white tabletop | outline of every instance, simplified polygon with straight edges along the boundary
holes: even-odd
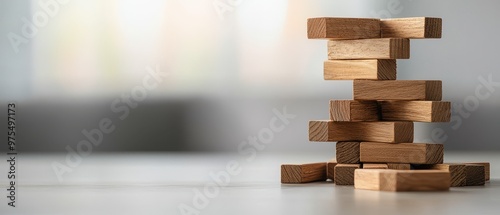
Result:
[[[72,168],[73,172],[63,175],[63,181],[59,182],[52,168],[53,161],[64,164],[65,154],[53,154],[39,155],[19,154],[17,168],[18,172],[17,205],[15,209],[8,207],[6,197],[0,201],[0,214],[182,214],[178,207],[191,207],[200,214],[344,214],[472,214],[497,214],[500,209],[500,157],[498,152],[480,153],[460,153],[446,152],[445,162],[486,161],[491,162],[491,181],[484,186],[474,187],[453,188],[447,192],[384,192],[357,190],[350,186],[337,186],[328,182],[293,185],[280,185],[280,164],[325,161],[329,159],[330,152],[312,155],[294,154],[267,154],[263,151],[253,160],[247,161],[248,155],[228,154],[175,153],[93,154],[85,158],[79,166]],[[241,166],[241,172],[230,177],[231,182],[226,186],[218,186],[208,191],[211,198],[195,196],[198,191],[203,193],[206,185],[214,182],[209,173],[219,173],[226,168],[227,163],[236,161]],[[1,177],[2,193],[6,194],[6,177]],[[193,205],[193,199],[199,200],[197,205]],[[215,189],[219,189],[219,193],[213,193]]]

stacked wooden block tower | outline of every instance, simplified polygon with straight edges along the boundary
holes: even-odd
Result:
[[[353,100],[330,100],[330,120],[309,122],[309,140],[320,142],[336,142],[336,158],[329,162],[292,165],[287,163],[281,166],[281,183],[303,183],[317,181],[333,180],[336,185],[353,185],[359,189],[395,191],[448,190],[450,186],[484,185],[489,178],[489,163],[443,163],[443,144],[421,143],[413,143],[414,129],[414,122],[450,122],[450,102],[442,101],[442,83],[438,80],[396,80],[396,59],[410,59],[410,39],[441,38],[442,19],[438,18],[419,17],[414,18],[380,19],[354,18],[312,18],[307,21],[308,39],[328,39],[328,60],[324,62],[324,80],[353,80]]]

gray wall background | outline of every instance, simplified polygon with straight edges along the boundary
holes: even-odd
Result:
[[[194,16],[188,8],[196,8],[195,12],[206,10],[212,20],[207,28],[189,30],[198,40],[195,44],[210,44],[198,52],[197,48],[184,48],[192,38],[182,35],[170,39],[170,43],[149,47],[155,52],[141,53],[145,49],[137,48],[136,60],[112,61],[118,78],[128,70],[141,71],[144,65],[157,64],[172,74],[172,79],[149,94],[125,120],[119,121],[109,107],[112,101],[135,85],[124,84],[107,91],[107,84],[88,87],[89,94],[79,95],[59,86],[57,76],[49,75],[52,62],[42,60],[53,51],[53,44],[44,40],[65,30],[52,22],[27,46],[23,46],[19,53],[14,54],[6,34],[19,31],[22,17],[31,17],[39,1],[0,1],[0,102],[0,122],[6,122],[6,104],[14,100],[18,106],[18,150],[25,152],[64,152],[66,146],[76,147],[78,142],[85,139],[81,131],[96,128],[99,120],[106,117],[115,120],[116,130],[103,138],[103,143],[94,151],[236,151],[241,143],[269,126],[269,122],[274,116],[273,109],[282,110],[286,105],[288,112],[297,115],[282,132],[274,133],[271,143],[266,144],[266,152],[334,150],[333,143],[309,143],[307,139],[307,120],[328,119],[328,99],[351,99],[351,81],[324,81],[322,77],[322,63],[326,58],[326,42],[306,39],[306,18],[319,16],[390,17],[430,16],[443,18],[443,38],[439,40],[411,40],[411,60],[398,60],[398,79],[416,79],[443,80],[443,99],[455,103],[453,123],[416,123],[415,139],[420,142],[443,142],[447,150],[499,150],[500,129],[500,85],[481,89],[481,93],[490,93],[487,98],[476,97],[476,89],[483,85],[480,78],[500,82],[499,50],[500,20],[498,1],[433,1],[429,0],[409,1],[287,1],[279,3],[269,3],[266,8],[256,6],[250,1],[245,1],[226,16],[224,21],[219,21],[210,1],[188,1],[189,7],[178,1],[167,1],[169,28],[161,33],[166,35],[180,31],[180,26],[171,23],[189,22],[184,19]],[[285,13],[279,34],[266,28],[252,28],[245,24],[245,13],[263,16],[279,10]],[[108,28],[90,25],[95,34],[105,34]],[[78,12],[78,7],[68,2],[66,7]],[[107,10],[102,10],[99,16],[106,18]],[[458,113],[459,106],[465,106],[464,113]],[[73,73],[73,69],[64,69],[62,73]],[[65,19],[62,14],[52,20]],[[197,52],[197,57],[184,57]],[[5,131],[0,136],[6,140]],[[74,0],[79,4],[86,2]],[[255,78],[250,71],[255,71]],[[0,147],[3,152],[7,147]]]

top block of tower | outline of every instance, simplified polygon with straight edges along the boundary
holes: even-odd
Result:
[[[441,38],[442,26],[442,18],[422,17],[404,18],[382,19],[356,18],[321,17],[323,18],[311,18],[307,20],[308,36],[309,39],[358,39],[381,38],[408,38],[413,39],[436,38]]]

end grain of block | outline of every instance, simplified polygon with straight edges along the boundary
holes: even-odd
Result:
[[[485,184],[485,168],[483,165],[477,164],[465,164],[466,185],[467,186],[481,186]]]
[[[337,162],[330,162],[332,161],[328,162],[326,167],[327,169],[327,179],[332,179],[330,180],[334,181],[335,173],[335,167],[337,164]]]
[[[336,147],[336,159],[338,163],[347,164],[355,164],[360,163],[360,142],[337,142]]]
[[[334,181],[336,185],[354,185],[354,171],[357,169],[361,168],[361,164],[337,164],[335,167],[335,177]]]

